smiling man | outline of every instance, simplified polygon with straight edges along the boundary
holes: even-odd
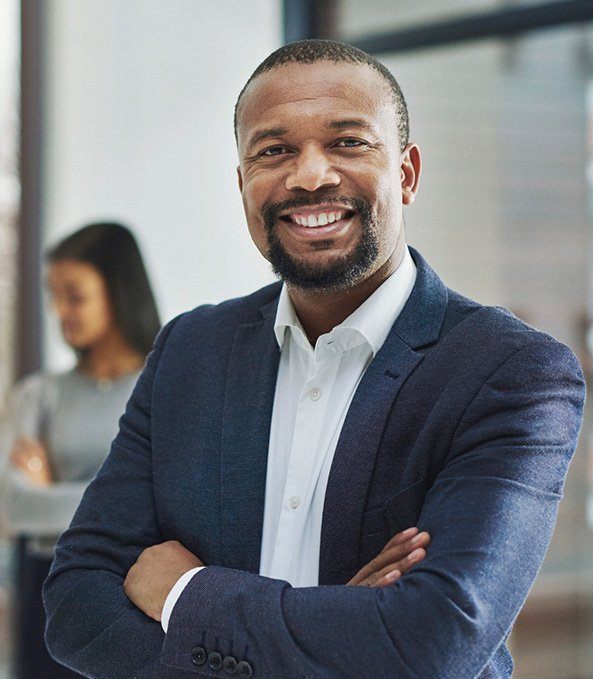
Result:
[[[545,555],[582,416],[584,385],[578,362],[569,349],[498,308],[484,307],[446,288],[418,252],[406,246],[403,211],[416,197],[421,166],[419,147],[409,142],[406,104],[396,80],[378,61],[351,47],[328,41],[305,41],[283,47],[260,64],[239,97],[235,117],[239,159],[238,178],[250,235],[282,281],[240,299],[196,309],[170,322],[160,335],[130,401],[108,459],[86,493],[69,530],[62,536],[45,590],[48,647],[56,659],[88,676],[105,678],[209,676],[306,677],[510,677],[513,665],[504,643]]]

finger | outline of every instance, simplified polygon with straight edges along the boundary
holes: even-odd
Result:
[[[414,551],[398,562],[389,564],[379,571],[371,575],[361,583],[371,587],[384,586],[397,579],[393,573],[399,573],[399,577],[407,573],[413,567],[420,563],[426,556],[426,551],[420,548]]]
[[[395,545],[401,544],[414,537],[419,532],[418,528],[414,526],[395,534],[388,542],[385,546],[382,551],[386,550]]]
[[[402,573],[397,569],[391,570],[376,581],[374,587],[382,587],[387,586],[392,584],[402,576]]]
[[[15,448],[23,452],[30,452],[31,450],[35,450],[36,446],[35,440],[27,437],[18,437],[15,442]]]
[[[403,543],[389,548],[383,551],[379,556],[383,561],[387,558],[392,561],[395,561],[403,558],[419,547],[427,547],[430,543],[431,538],[429,532],[423,531],[414,536],[410,539]]]
[[[26,467],[28,456],[23,453],[18,451],[14,451],[11,455],[11,460],[14,465],[20,468]]]
[[[425,558],[427,553],[425,549],[419,548],[413,551],[401,560],[389,564],[376,574],[376,578],[380,578],[389,573],[391,570],[396,569],[400,571],[402,575],[404,575]]]
[[[358,573],[347,583],[349,584],[356,585],[360,584],[371,576],[376,572],[381,569],[384,564],[384,560],[380,558],[381,554],[379,555],[371,560],[371,561],[358,571]]]
[[[28,449],[24,446],[18,441],[16,441],[11,451],[11,455],[19,455],[26,454],[27,450]]]
[[[37,455],[43,459],[47,459],[47,455],[46,451],[44,447],[41,443],[37,442],[36,441],[34,446],[32,446],[32,451],[34,451],[34,454]]]
[[[393,546],[383,551],[364,568],[368,569],[363,573],[363,577],[367,577],[372,572],[377,572],[390,564],[394,564],[402,560],[416,549],[420,547],[427,548],[430,542],[430,537],[427,532],[423,532],[416,535],[402,544]]]
[[[413,537],[402,544],[397,544],[391,547],[385,548],[375,557],[371,561],[358,571],[356,575],[346,584],[351,585],[358,585],[365,581],[374,574],[382,570],[387,566],[396,564],[403,560],[412,552],[419,547],[426,548],[430,542],[430,535],[424,531],[421,533],[414,535],[418,528],[413,528],[394,536],[394,539],[406,533],[413,535]]]
[[[24,445],[28,447],[32,447],[36,448],[40,446],[43,447],[43,445],[40,441],[40,440],[34,437],[26,436],[22,436],[18,438],[22,443]]]
[[[35,440],[31,440],[30,445],[28,449],[28,453],[35,456],[40,457],[45,463],[47,460],[47,454],[44,446],[40,442]]]
[[[391,547],[386,548],[361,569],[358,572],[348,583],[350,585],[358,585],[387,566],[396,564],[403,560],[409,554],[419,547],[426,548],[430,542],[430,535],[425,531],[421,533],[414,535],[418,528],[413,528],[394,536],[394,539],[406,533],[414,536],[401,544],[397,544]]]

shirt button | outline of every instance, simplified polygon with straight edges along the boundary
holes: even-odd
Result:
[[[312,388],[309,393],[309,396],[311,400],[316,401],[321,397],[321,391],[317,388]]]
[[[289,501],[289,504],[292,509],[296,509],[299,507],[300,503],[300,498],[297,496],[292,496]]]

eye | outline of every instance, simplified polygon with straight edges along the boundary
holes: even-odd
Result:
[[[354,138],[345,138],[337,141],[335,144],[336,147],[347,148],[354,148],[368,145],[364,141]]]
[[[275,157],[286,153],[289,151],[285,147],[277,145],[277,146],[268,147],[262,151],[258,154],[261,157]]]

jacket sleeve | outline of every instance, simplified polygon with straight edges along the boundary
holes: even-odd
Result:
[[[247,659],[255,677],[360,677],[389,676],[414,679],[421,677],[452,679],[478,676],[508,633],[538,572],[552,533],[568,465],[575,449],[583,411],[584,385],[579,364],[570,350],[553,340],[540,335],[505,360],[479,389],[457,424],[448,460],[428,493],[417,525],[433,536],[426,560],[392,586],[380,589],[340,586],[293,588],[284,582],[212,565],[194,576],[173,609],[165,642],[163,662],[178,669],[208,675],[208,664],[196,666],[191,649],[198,647]]]
[[[128,600],[123,590],[123,583],[128,571],[145,548],[163,541],[154,507],[151,470],[151,403],[153,383],[163,346],[175,320],[161,331],[120,421],[120,428],[109,455],[99,472],[86,491],[69,528],[59,540],[52,569],[44,585],[43,596],[47,614],[46,643],[51,654],[56,660],[86,676],[114,679],[148,675],[150,667],[159,666],[164,634],[159,623],[148,618]]]

